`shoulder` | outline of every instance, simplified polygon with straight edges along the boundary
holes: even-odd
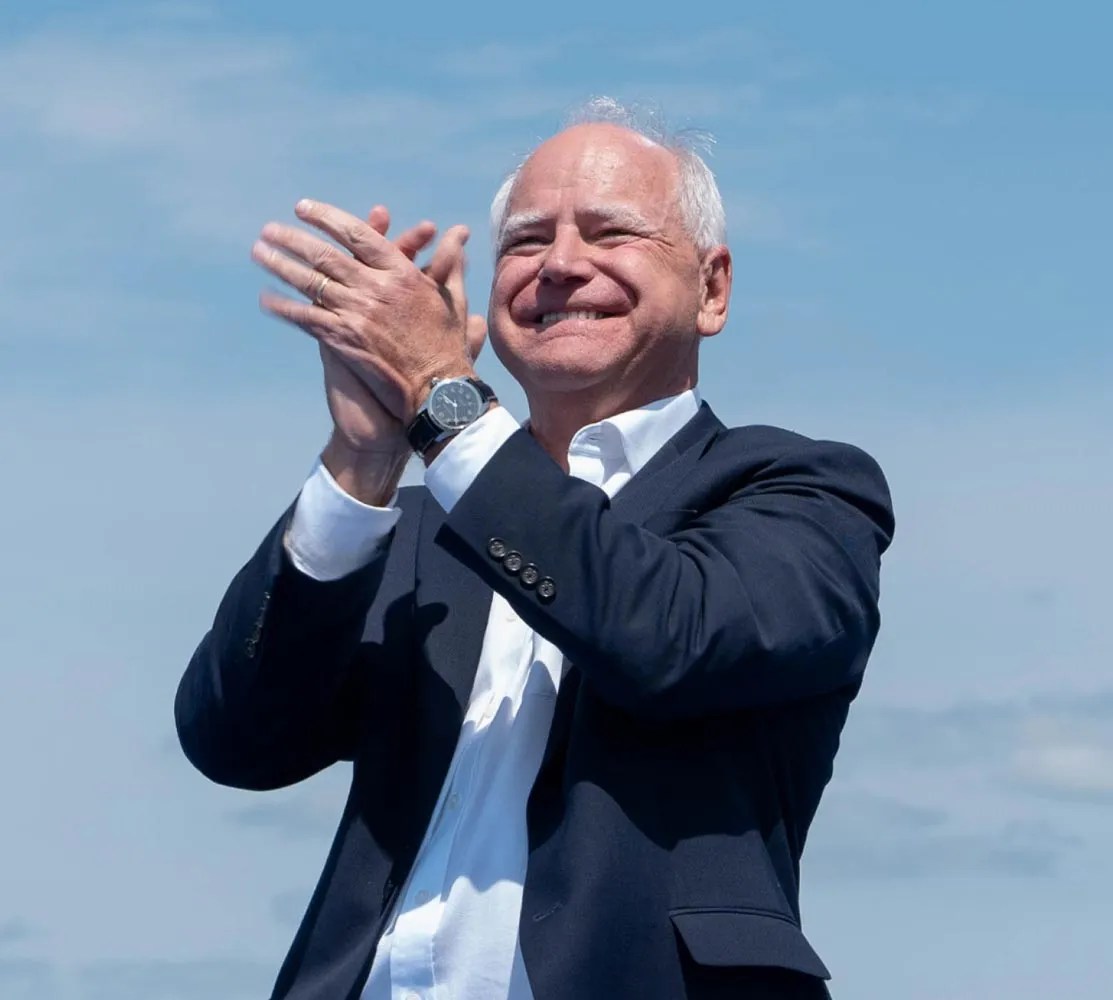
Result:
[[[752,495],[770,492],[833,497],[847,502],[867,514],[890,535],[892,530],[892,503],[889,487],[880,465],[868,452],[851,443],[810,437],[787,429],[770,425],[756,424],[738,427],[723,427],[711,437],[700,462],[718,477],[731,480],[731,493]]]
[[[741,457],[757,471],[770,466],[809,466],[835,473],[840,472],[863,474],[882,479],[883,474],[877,461],[862,448],[846,442],[812,438],[794,431],[770,425],[757,424],[738,427],[726,427],[714,437],[708,449],[708,455]]]
[[[769,467],[791,465],[815,466],[831,472],[844,471],[862,473],[884,480],[883,474],[876,460],[860,447],[846,442],[814,438],[777,426],[762,424],[728,427],[716,419],[717,429],[708,439],[702,458],[713,461],[743,464],[756,474]]]

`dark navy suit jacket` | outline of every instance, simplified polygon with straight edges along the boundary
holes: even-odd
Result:
[[[401,491],[403,514],[390,543],[370,565],[336,582],[315,582],[291,567],[282,544],[288,511],[233,582],[180,684],[175,713],[184,751],[200,770],[217,782],[256,790],[291,785],[343,758],[354,762],[351,790],[325,868],[274,989],[275,1000],[357,1000],[393,901],[415,858],[454,750],[480,653],[493,589],[502,594],[527,624],[562,649],[571,666],[562,682],[544,760],[528,804],[529,857],[519,939],[535,998],[824,997],[827,971],[799,928],[798,861],[878,628],[878,570],[893,527],[888,490],[875,462],[858,449],[763,426],[726,429],[706,406],[610,501],[598,488],[567,476],[523,430],[504,444],[447,517],[422,487]],[[553,595],[506,568],[508,549],[553,581]]]

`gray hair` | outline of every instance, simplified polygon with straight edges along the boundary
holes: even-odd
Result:
[[[673,153],[678,165],[678,205],[683,226],[699,251],[703,252],[726,242],[726,221],[722,199],[714,175],[700,154],[700,148],[707,152],[714,143],[714,137],[709,132],[688,129],[675,131],[668,128],[659,110],[649,105],[624,105],[609,96],[593,97],[566,117],[562,130],[581,124],[604,123],[620,126]],[[502,183],[493,200],[490,212],[490,225],[494,254],[498,252],[511,193],[524,163],[525,158]]]

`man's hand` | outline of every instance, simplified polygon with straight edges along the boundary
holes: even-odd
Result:
[[[344,490],[367,503],[382,504],[392,495],[410,454],[402,417],[381,403],[374,387],[379,384],[353,357],[353,347],[343,335],[354,327],[366,336],[368,331],[359,318],[326,309],[335,273],[342,273],[353,283],[368,276],[359,274],[360,262],[306,232],[271,223],[263,230],[263,239],[253,247],[253,257],[267,269],[308,296],[321,298],[313,306],[266,293],[261,300],[264,308],[306,330],[318,340],[329,408],[335,428],[321,459]],[[463,246],[467,231],[449,232],[435,252],[431,264],[422,272],[427,279],[443,287],[437,290],[443,306],[467,313],[463,287]],[[393,242],[393,250],[413,268],[414,257],[432,242],[437,228],[427,220],[407,230]],[[467,317],[465,348],[473,360],[485,340],[486,324],[481,315]],[[379,204],[371,210],[365,227],[384,239],[391,223],[388,210]],[[395,268],[404,269],[402,260],[394,261]],[[346,221],[354,218],[338,212]]]
[[[369,389],[382,408],[404,425],[413,419],[434,377],[473,374],[472,358],[482,342],[486,327],[478,317],[468,321],[464,279],[466,227],[454,226],[445,233],[426,268],[418,269],[404,249],[390,243],[374,226],[375,212],[367,223],[332,206],[317,202],[299,201],[296,213],[348,250],[349,254],[304,230],[269,222],[252,251],[256,261],[311,300],[309,304],[265,292],[260,301],[265,310],[302,328],[331,351]],[[420,225],[407,246],[424,246],[432,236],[430,229]]]

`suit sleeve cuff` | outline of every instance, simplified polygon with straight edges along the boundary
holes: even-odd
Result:
[[[319,460],[299,496],[284,541],[284,547],[292,563],[300,572],[318,581],[337,580],[367,565],[392,531],[401,515],[401,510],[396,506],[397,492],[386,508],[369,506],[346,494]]]
[[[521,429],[519,424],[506,409],[498,406],[492,408],[474,423],[452,438],[426,470],[425,483],[430,492],[446,513],[450,512],[489,461],[508,439]]]

